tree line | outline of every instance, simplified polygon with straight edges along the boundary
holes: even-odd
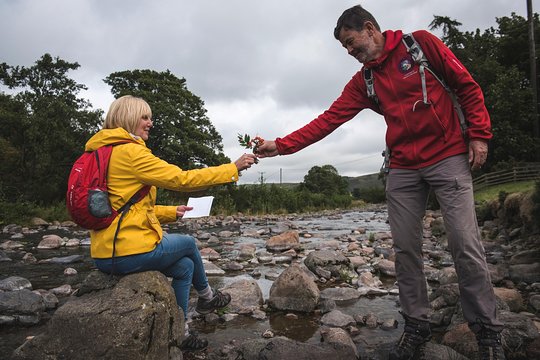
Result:
[[[76,62],[70,62],[45,53],[34,65],[27,67],[4,63],[0,64],[0,122],[0,205],[23,204],[49,206],[63,202],[69,173],[72,163],[83,152],[85,143],[101,126],[104,113],[100,110],[93,110],[91,102],[80,97],[80,92],[88,88],[69,77],[69,73],[77,70],[81,66]],[[513,14],[497,19],[497,27],[469,32],[459,32],[460,22],[443,16],[434,16],[430,30],[442,29],[442,39],[465,65],[483,89],[487,107],[491,116],[494,137],[490,145],[490,156],[483,172],[503,169],[520,163],[539,161],[540,143],[533,133],[535,115],[529,69],[528,24],[526,18]],[[184,169],[191,169],[231,162],[223,153],[222,139],[208,117],[203,100],[187,88],[185,79],[167,71],[159,72],[149,69],[113,72],[103,80],[116,98],[128,94],[144,98],[152,107],[154,124],[152,135],[147,144],[156,155]],[[240,186],[231,185],[213,189],[219,206],[230,211],[301,211],[307,208],[346,206],[352,201],[344,181],[331,165],[313,167],[298,187],[288,188],[265,184]],[[177,201],[180,195],[161,190],[160,201]],[[538,14],[534,14],[535,40],[540,38]]]

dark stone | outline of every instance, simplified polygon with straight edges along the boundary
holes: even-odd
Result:
[[[184,330],[183,317],[176,303],[175,296],[165,276],[161,273],[152,271],[128,275],[121,278],[115,287],[87,293],[79,297],[73,297],[57,310],[47,325],[45,332],[27,341],[13,352],[14,359],[169,359],[183,359],[179,348]]]
[[[323,343],[319,344],[309,344],[295,341],[282,337],[277,337],[270,339],[261,339],[247,340],[229,354],[229,359],[257,360],[261,359],[270,360],[281,360],[285,359],[306,360],[348,359],[357,359],[356,355],[350,347],[344,345]]]

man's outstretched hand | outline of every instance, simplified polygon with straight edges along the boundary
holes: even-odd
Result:
[[[275,141],[273,141],[265,140],[263,143],[258,146],[255,152],[255,153],[258,158],[273,157],[279,155],[276,145]]]

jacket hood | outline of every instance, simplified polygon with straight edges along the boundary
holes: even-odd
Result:
[[[131,134],[123,128],[116,128],[114,129],[103,129],[98,132],[89,139],[85,146],[85,151],[93,151],[103,146],[112,144],[117,143],[128,142],[136,142],[145,146],[145,142],[139,137]]]
[[[386,60],[388,56],[400,43],[402,39],[402,30],[393,31],[391,30],[387,30],[382,33],[385,38],[385,43],[382,55],[380,57],[365,64],[366,67],[369,68],[375,67],[381,64]]]

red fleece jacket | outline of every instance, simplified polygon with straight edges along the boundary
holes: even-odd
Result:
[[[276,138],[276,144],[279,154],[291,154],[322,139],[341,125],[354,117],[362,110],[368,108],[382,114],[387,124],[386,142],[392,152],[390,168],[417,169],[428,166],[448,157],[467,152],[468,149],[461,132],[458,118],[449,95],[435,78],[426,70],[427,93],[431,106],[424,105],[422,101],[423,96],[418,65],[412,59],[401,40],[403,32],[387,30],[384,34],[386,40],[383,53],[380,58],[364,65],[372,69],[375,91],[379,99],[380,109],[368,96],[362,70],[356,73],[345,87],[342,93],[325,112],[303,127],[282,138]],[[438,38],[426,31],[421,30],[413,33],[416,40],[420,45],[436,74],[443,77],[448,85],[455,91],[469,124],[468,139],[488,141],[492,136],[490,129],[490,118],[484,103],[484,98],[481,90],[468,71],[448,48]]]

